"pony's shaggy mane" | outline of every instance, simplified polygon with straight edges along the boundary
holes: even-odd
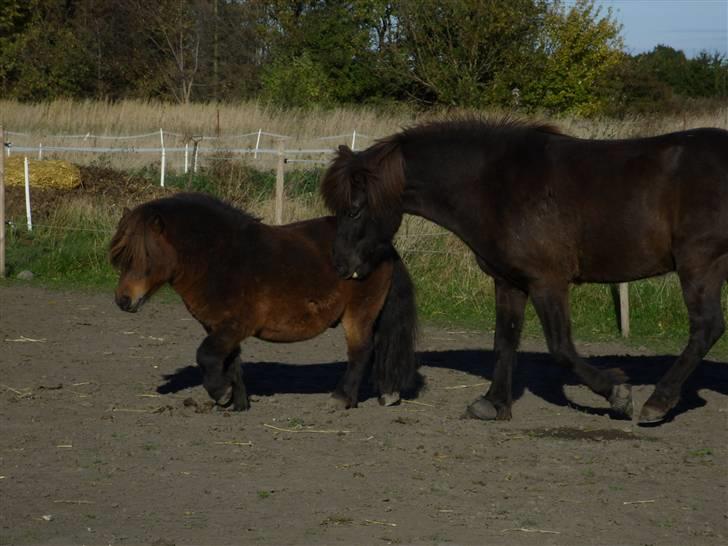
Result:
[[[476,117],[462,117],[445,120],[432,121],[410,127],[382,139],[363,151],[355,152],[344,146],[340,147],[325,174],[321,186],[321,191],[326,207],[333,212],[344,211],[351,207],[353,187],[363,185],[366,192],[368,208],[375,215],[383,216],[400,208],[402,194],[406,184],[404,159],[402,153],[402,145],[408,142],[431,138],[445,138],[449,135],[461,137],[464,133],[468,138],[485,138],[499,136],[519,136],[533,131],[559,135],[564,134],[555,126],[547,123],[529,122],[511,117],[503,117],[496,120]]]
[[[112,266],[118,269],[127,269],[133,262],[143,268],[147,260],[146,243],[147,230],[151,221],[158,217],[167,230],[177,231],[178,226],[186,227],[192,217],[200,218],[207,229],[212,230],[221,228],[227,231],[253,223],[260,223],[259,219],[219,199],[208,195],[196,193],[180,193],[141,204],[123,215],[109,246],[109,256]]]

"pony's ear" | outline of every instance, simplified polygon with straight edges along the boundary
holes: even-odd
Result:
[[[338,148],[338,152],[339,156],[345,158],[349,158],[353,156],[354,152],[346,145],[340,145]]]
[[[156,214],[150,220],[149,224],[152,230],[160,235],[164,230],[164,223],[160,215]]]

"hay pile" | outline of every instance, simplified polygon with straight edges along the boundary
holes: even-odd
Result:
[[[34,187],[60,189],[67,190],[77,188],[81,182],[81,175],[79,167],[69,162],[60,160],[29,160],[29,171],[30,185]],[[19,156],[5,157],[5,186],[24,186],[24,158]]]

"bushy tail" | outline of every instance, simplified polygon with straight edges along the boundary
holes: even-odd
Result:
[[[390,404],[399,400],[399,394],[412,394],[422,386],[423,380],[418,371],[419,365],[416,358],[415,347],[417,332],[417,320],[414,288],[408,272],[400,257],[395,253],[394,267],[390,289],[374,328],[374,350],[372,370],[372,379],[381,396],[380,402]]]

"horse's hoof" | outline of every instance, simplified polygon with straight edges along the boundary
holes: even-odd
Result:
[[[396,392],[386,394],[382,394],[379,398],[379,404],[383,406],[391,406],[399,404],[401,400],[400,394],[397,390]]]
[[[646,405],[641,410],[638,423],[641,425],[647,425],[654,424],[662,422],[665,418],[667,412],[657,408]]]
[[[608,399],[612,409],[616,413],[631,419],[633,414],[633,407],[631,385],[626,384],[613,385],[611,393]]]
[[[484,397],[480,397],[468,406],[466,410],[465,416],[469,418],[483,420],[510,420],[511,416],[510,408],[504,407],[498,408],[489,400]]]
[[[670,400],[666,397],[660,396],[653,392],[653,394],[644,405],[640,413],[638,424],[645,425],[654,424],[664,421],[669,411],[676,405],[677,405],[678,399]]]

